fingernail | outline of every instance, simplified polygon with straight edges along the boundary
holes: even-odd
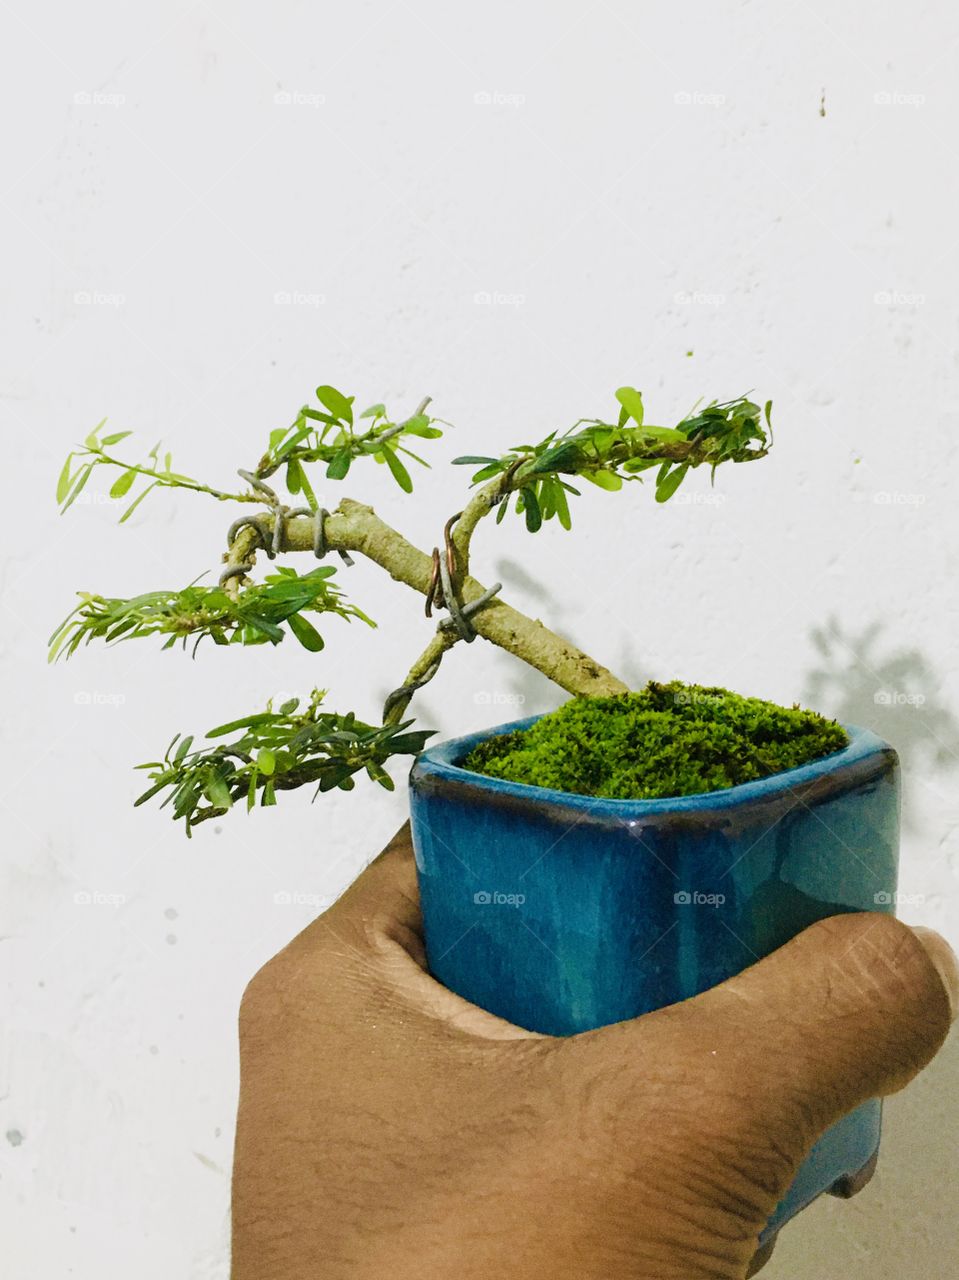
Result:
[[[959,960],[948,942],[938,932],[923,926],[911,926],[912,930],[924,948],[937,971],[946,990],[950,1005],[952,1020],[955,1021],[959,1012]]]

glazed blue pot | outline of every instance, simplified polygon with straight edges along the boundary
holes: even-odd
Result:
[[[532,725],[534,717],[434,746],[419,755],[411,770],[410,806],[428,961],[436,979],[474,1003],[528,1030],[563,1036],[624,1020],[696,995],[742,970],[821,918],[852,911],[893,911],[897,879],[899,822],[899,772],[896,751],[868,730],[846,726],[851,741],[845,749],[821,760],[756,782],[695,796],[645,801],[599,799],[495,779],[463,769],[458,763],[484,738]],[[827,1132],[813,1150],[765,1230],[763,1241],[824,1190],[848,1195],[871,1173],[879,1143],[880,1102],[866,1103]]]

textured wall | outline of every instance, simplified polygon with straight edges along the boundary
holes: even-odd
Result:
[[[79,587],[120,595],[185,582],[216,564],[228,515],[210,500],[159,497],[119,530],[114,505],[92,490],[61,522],[51,492],[64,453],[104,415],[148,446],[161,434],[184,470],[224,482],[323,380],[403,408],[428,391],[457,430],[429,451],[439,465],[406,501],[372,466],[347,486],[430,546],[465,477],[444,463],[458,452],[489,452],[610,408],[617,384],[641,386],[654,421],[682,414],[700,394],[724,398],[752,388],[775,401],[778,441],[767,462],[687,481],[691,500],[655,509],[648,491],[585,495],[577,504],[575,536],[500,526],[477,538],[476,570],[630,679],[683,676],[788,701],[799,698],[883,732],[901,751],[906,771],[902,914],[959,937],[953,898],[959,863],[956,541],[952,488],[956,459],[956,116],[959,13],[952,4],[648,3],[445,5],[432,0],[325,5],[12,3],[4,8],[0,403],[6,483],[0,607],[3,979],[5,994],[0,1090],[0,1221],[10,1277],[222,1279],[235,1071],[235,1008],[246,977],[352,878],[402,819],[404,797],[376,791],[205,826],[189,844],[164,814],[129,807],[141,778],[129,766],[155,756],[176,730],[204,730],[279,691],[328,686],[332,705],[372,715],[427,635],[415,600],[368,564],[351,571],[350,588],[382,629],[329,626],[327,652],[201,650],[195,662],[148,642],[45,669],[43,642]],[[954,1048],[907,1097],[890,1104],[886,1161],[872,1188],[853,1204],[821,1203],[789,1232],[769,1276],[947,1274],[956,1142]],[[445,733],[556,705],[557,693],[481,642],[451,654],[419,710]]]

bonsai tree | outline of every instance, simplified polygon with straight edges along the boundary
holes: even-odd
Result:
[[[420,752],[431,732],[405,717],[412,698],[436,673],[447,650],[481,636],[538,670],[570,694],[598,699],[597,711],[630,690],[595,659],[503,600],[500,583],[486,586],[471,573],[471,544],[480,521],[493,514],[497,524],[518,515],[526,537],[551,520],[571,529],[571,503],[583,481],[610,492],[651,480],[657,503],[669,501],[691,469],[754,461],[765,456],[772,443],[769,401],[763,408],[745,396],[696,407],[674,427],[649,424],[640,391],[621,386],[613,419],[582,419],[534,444],[518,444],[501,457],[468,455],[453,460],[472,469],[472,492],[461,509],[444,520],[438,544],[428,552],[415,546],[356,497],[344,497],[331,512],[318,497],[357,475],[357,462],[385,464],[404,494],[414,488],[407,462],[429,466],[411,447],[441,437],[443,421],[428,414],[428,396],[408,418],[395,422],[381,402],[356,414],[352,397],[324,384],[286,427],[273,430],[257,464],[238,470],[241,488],[218,489],[173,469],[171,456],[157,445],[136,462],[126,455],[128,431],[105,433],[102,422],[66,460],[56,490],[63,512],[74,503],[94,474],[112,477],[111,498],[132,498],[119,520],[124,523],[153,489],[185,489],[241,508],[226,532],[227,548],[218,582],[145,592],[130,599],[81,592],[78,604],[50,638],[50,659],[74,654],[81,644],[164,636],[164,647],[196,645],[207,636],[215,644],[279,644],[291,637],[313,653],[325,645],[316,620],[322,615],[376,625],[341,589],[341,567],[326,563],[333,552],[347,568],[362,554],[425,598],[425,618],[434,618],[422,652],[387,698],[377,724],[326,708],[317,689],[303,706],[297,699],[240,716],[207,732],[205,746],[177,733],[162,759],[143,764],[151,782],[136,804],[160,795],[187,829],[240,803],[274,805],[278,792],[311,785],[316,793],[351,788],[359,771],[390,790],[389,759]],[[711,692],[676,688],[672,701],[692,724],[700,722]],[[279,559],[295,552],[320,562],[302,574]],[[650,687],[636,713],[651,712],[663,686]],[[490,751],[475,765],[504,772]],[[836,748],[820,741],[804,758]],[[261,558],[276,564],[262,575]]]

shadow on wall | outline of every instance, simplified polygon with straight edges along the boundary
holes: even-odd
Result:
[[[871,728],[898,750],[905,776],[955,769],[959,764],[959,721],[943,702],[940,691],[941,681],[920,649],[899,647],[883,639],[884,624],[877,621],[858,632],[844,631],[839,621],[831,618],[809,634],[822,662],[807,675],[802,697],[808,705],[842,721]]]

